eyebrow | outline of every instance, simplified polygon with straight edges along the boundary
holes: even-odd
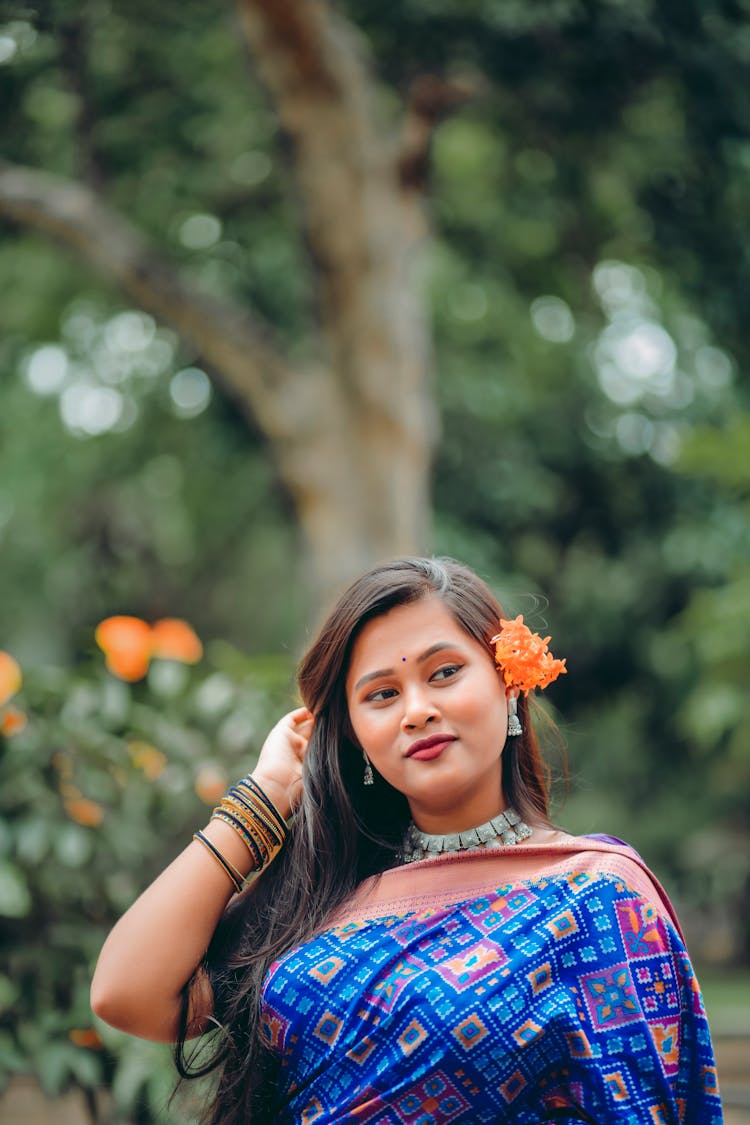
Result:
[[[434,654],[445,649],[456,648],[455,642],[437,642],[416,658],[417,664],[422,664]],[[385,668],[368,673],[361,677],[356,683],[353,690],[356,691],[365,684],[381,677],[395,674],[393,668]]]

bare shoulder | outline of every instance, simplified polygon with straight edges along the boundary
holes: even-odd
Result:
[[[565,844],[569,844],[581,839],[571,835],[560,829],[556,828],[549,828],[542,826],[534,826],[532,835],[522,842],[519,846],[524,847],[529,847]]]

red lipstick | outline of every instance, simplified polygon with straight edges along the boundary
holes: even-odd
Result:
[[[431,760],[438,757],[449,743],[456,740],[456,736],[449,734],[436,734],[427,738],[419,740],[412,744],[407,751],[407,757],[422,760]]]

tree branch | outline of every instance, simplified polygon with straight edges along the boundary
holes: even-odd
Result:
[[[417,77],[411,84],[408,94],[398,162],[400,179],[403,188],[423,192],[427,185],[430,163],[432,137],[436,125],[449,114],[454,112],[476,96],[480,88],[479,80],[472,76],[458,77],[450,79],[427,73]]]
[[[0,216],[51,235],[120,286],[139,305],[191,342],[218,380],[273,441],[289,440],[297,434],[310,394],[309,380],[291,370],[265,323],[228,300],[220,301],[203,293],[180,274],[136,228],[87,187],[35,169],[0,161]]]

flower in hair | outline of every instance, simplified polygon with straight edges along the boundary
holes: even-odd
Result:
[[[545,688],[561,674],[566,674],[565,660],[555,659],[547,647],[551,638],[534,633],[524,624],[522,615],[518,615],[514,620],[501,619],[501,631],[490,640],[495,646],[495,660],[502,671],[506,689],[526,693],[537,688]]]

